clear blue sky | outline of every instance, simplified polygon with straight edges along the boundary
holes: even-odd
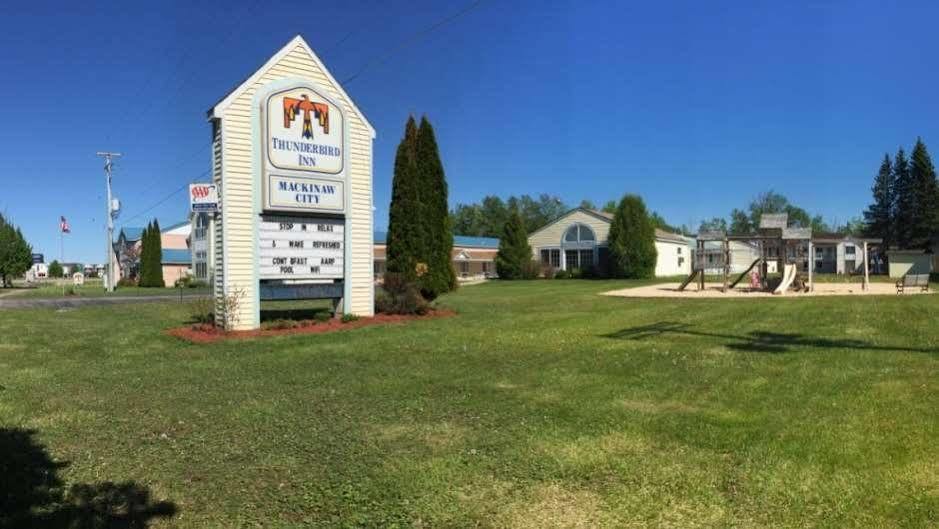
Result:
[[[346,88],[376,128],[375,167],[376,229],[386,227],[393,155],[408,113],[426,113],[435,125],[450,187],[451,204],[477,200],[487,194],[555,193],[574,205],[585,197],[599,203],[635,191],[672,223],[688,223],[728,212],[770,187],[812,212],[842,221],[861,212],[869,200],[869,186],[884,152],[911,145],[919,134],[939,156],[939,4],[933,1],[885,2],[727,2],[715,7],[709,2],[519,2],[486,0],[472,12],[398,52],[387,63],[374,64]],[[0,17],[0,180],[0,209],[20,225],[37,250],[58,258],[57,217],[65,214],[74,229],[65,241],[65,259],[99,263],[103,255],[104,179],[95,150],[121,151],[113,185],[125,208],[118,225],[209,169],[209,128],[204,111],[299,32],[304,36],[340,81],[412,35],[460,9],[466,2],[284,2],[227,2],[150,5],[21,2]],[[154,215],[165,225],[186,218],[188,196],[182,192],[129,225],[141,225]]]

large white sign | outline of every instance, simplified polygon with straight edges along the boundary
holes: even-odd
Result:
[[[265,210],[314,211],[320,211],[342,213],[344,209],[344,185],[342,181],[268,174],[265,189]]]
[[[343,220],[303,217],[264,216],[260,224],[259,231],[260,280],[315,279],[343,279],[344,233],[344,224]]]
[[[337,175],[343,171],[345,124],[341,109],[310,88],[303,87],[274,92],[266,100],[267,157],[270,165],[277,169]]]
[[[216,184],[189,184],[191,211],[196,212],[218,212],[218,194]]]

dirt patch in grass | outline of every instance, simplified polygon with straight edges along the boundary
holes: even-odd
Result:
[[[455,316],[456,312],[449,310],[435,310],[425,315],[400,315],[378,314],[372,317],[364,317],[344,323],[338,319],[333,319],[323,322],[319,322],[315,320],[305,320],[297,321],[295,327],[287,328],[273,328],[243,331],[224,331],[208,324],[202,324],[168,329],[164,332],[170,335],[194,343],[209,343],[232,339],[246,339],[262,337],[324,333],[355,329],[368,326],[388,324],[400,324],[412,321],[436,319]]]

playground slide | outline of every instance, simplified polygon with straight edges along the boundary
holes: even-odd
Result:
[[[783,278],[781,282],[774,292],[774,294],[784,294],[789,288],[797,275],[796,270],[796,266],[793,264],[786,264],[784,267]]]
[[[729,288],[733,288],[745,277],[752,271],[755,266],[762,262],[762,258],[758,258],[741,274],[729,285]]]
[[[684,281],[678,288],[678,291],[683,291],[695,278],[702,270],[698,269],[692,272]]]

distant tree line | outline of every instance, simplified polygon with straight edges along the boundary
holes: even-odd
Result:
[[[517,210],[526,233],[531,233],[541,228],[573,208],[555,195],[541,194],[536,198],[526,194],[519,196],[509,196],[506,200],[494,195],[485,196],[480,203],[458,204],[450,213],[451,223],[454,235],[493,237],[498,238],[502,236],[504,228],[513,212]],[[675,226],[670,224],[660,215],[654,211],[649,215],[654,227],[676,233],[691,234],[688,226]],[[578,207],[613,214],[620,204],[614,200],[607,201],[601,208],[589,200],[582,200]]]
[[[873,201],[864,213],[865,235],[883,239],[885,246],[907,249],[930,249],[939,234],[939,181],[925,143],[918,137],[909,159],[901,146],[892,160],[889,154],[885,154],[872,187]]]
[[[32,248],[25,239],[19,227],[14,225],[0,213],[0,287],[12,286],[13,279],[24,275],[32,265]]]

